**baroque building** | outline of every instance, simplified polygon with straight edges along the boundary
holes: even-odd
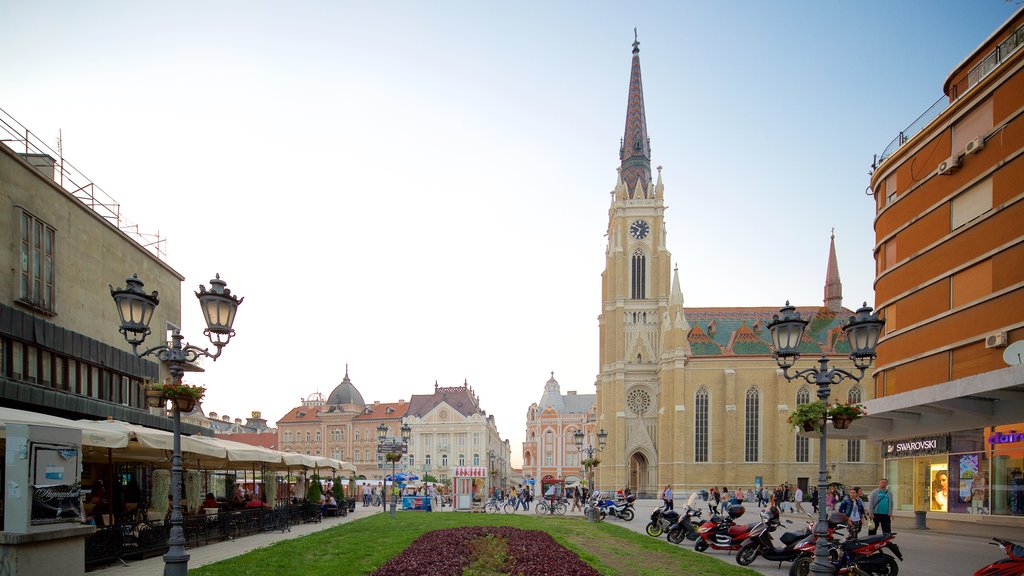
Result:
[[[357,469],[356,475],[369,479],[382,479],[386,473],[383,464],[383,456],[377,454],[377,427],[382,423],[388,427],[390,436],[398,436],[408,405],[403,399],[393,403],[374,402],[368,406],[351,380],[346,366],[345,376],[326,398],[319,391],[302,400],[301,405],[292,409],[278,421],[278,444],[280,450],[334,458],[352,463]]]
[[[455,467],[487,467],[489,488],[508,485],[512,480],[509,442],[500,437],[493,414],[489,415],[481,408],[479,397],[465,381],[462,386],[442,387],[435,382],[433,394],[411,395],[406,420],[412,429],[406,464],[409,469],[421,475],[429,474],[441,480],[454,477],[451,470]]]
[[[583,479],[582,458],[572,435],[578,430],[583,430],[590,445],[597,446],[595,422],[596,418],[595,406],[596,394],[579,394],[574,390],[561,395],[560,386],[552,371],[551,378],[545,383],[544,392],[539,402],[531,404],[527,411],[526,438],[522,450],[523,465],[522,476],[526,479],[541,479],[546,477],[563,478],[570,481]]]
[[[639,42],[634,42],[628,93],[625,130],[620,147],[619,174],[609,207],[605,269],[602,275],[602,309],[599,318],[600,371],[596,384],[596,427],[608,431],[608,444],[597,470],[596,485],[603,490],[627,485],[641,494],[655,497],[667,483],[682,491],[705,489],[711,485],[746,488],[790,482],[806,488],[817,474],[816,443],[798,435],[786,421],[791,407],[811,400],[817,392],[808,383],[786,381],[772,357],[771,338],[766,326],[782,303],[759,307],[685,308],[679,271],[672,268],[664,217],[666,192],[660,165],[653,175],[640,67]],[[805,353],[823,355],[837,367],[852,370],[848,345],[839,323],[853,313],[844,307],[833,235],[829,253],[822,306],[797,306],[803,317],[811,320],[802,346]],[[827,455],[838,481],[867,485],[877,480],[877,454],[864,452],[863,440],[830,440]],[[873,389],[846,383],[833,387],[831,400],[858,401],[870,399]]]

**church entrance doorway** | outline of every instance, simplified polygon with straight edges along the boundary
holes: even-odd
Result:
[[[658,489],[652,484],[653,480],[650,476],[650,468],[649,461],[642,453],[638,452],[632,455],[629,460],[629,477],[628,482],[630,487],[639,498],[649,498],[654,497]]]

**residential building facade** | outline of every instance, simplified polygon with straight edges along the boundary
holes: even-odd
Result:
[[[1024,412],[1024,193],[1024,12],[1020,9],[950,71],[943,83],[943,96],[923,118],[903,131],[876,160],[870,182],[877,210],[875,222],[876,306],[886,318],[885,332],[879,343],[873,383],[877,399],[869,403],[869,417],[850,430],[880,443],[898,514],[927,513],[951,520],[982,522],[993,515],[1024,517]]]

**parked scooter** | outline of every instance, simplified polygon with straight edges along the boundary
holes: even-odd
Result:
[[[996,561],[980,569],[974,573],[974,576],[1020,576],[1024,575],[1024,546],[1005,540],[993,536],[991,544],[1001,546],[1007,558]]]
[[[692,541],[698,540],[699,536],[693,518],[697,517],[697,526],[703,522],[701,518],[702,512],[697,508],[696,504],[698,497],[697,493],[691,493],[679,518],[678,522],[669,527],[666,538],[672,543],[679,544],[685,539]]]
[[[759,556],[767,560],[780,562],[787,561],[793,561],[802,555],[808,549],[813,552],[813,546],[816,538],[813,532],[813,522],[808,522],[808,527],[803,530],[787,532],[782,535],[780,540],[784,546],[780,548],[775,547],[771,534],[780,526],[778,508],[773,507],[761,513],[763,521],[751,531],[750,536],[742,545],[736,556],[737,563],[744,566],[749,565]],[[785,523],[793,523],[790,519]]]
[[[735,519],[743,515],[745,508],[741,505],[734,505],[727,508],[728,517],[714,516],[698,528],[698,533],[700,537],[696,542],[694,547],[696,551],[701,552],[709,548],[717,550],[738,550],[749,537],[751,530],[760,523],[736,524]]]
[[[671,528],[670,527],[679,522],[679,513],[674,510],[666,510],[664,505],[654,510],[652,514],[650,521],[646,527],[646,533],[653,537],[659,537]]]
[[[894,541],[896,533],[869,536],[842,542],[831,540],[829,544],[829,558],[836,574],[847,574],[854,565],[862,573],[874,576],[898,576],[899,568],[896,558],[903,560],[901,551]],[[808,576],[814,560],[812,546],[794,562],[789,572],[789,576]],[[883,549],[889,549],[895,558],[885,553]]]

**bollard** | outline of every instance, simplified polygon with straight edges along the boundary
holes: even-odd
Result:
[[[926,511],[915,511],[915,529],[924,530],[928,530],[926,523]]]
[[[393,496],[391,500],[390,507],[390,516],[392,517],[396,517],[396,508],[397,502],[396,504],[397,497]]]

